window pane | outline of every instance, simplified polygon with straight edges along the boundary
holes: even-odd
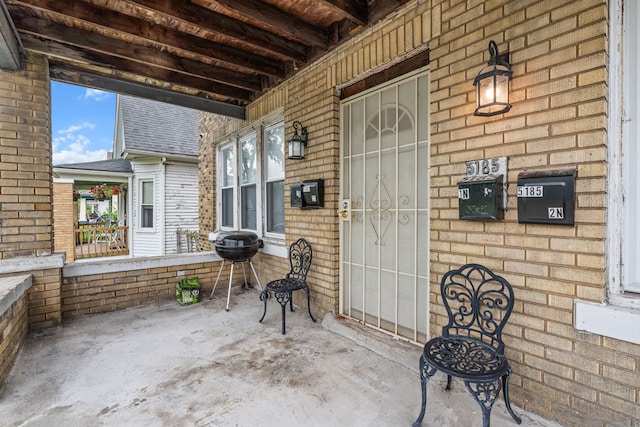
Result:
[[[265,163],[266,167],[265,180],[275,180],[284,178],[284,125],[281,123],[277,125],[269,128],[265,129],[266,153],[267,157]]]
[[[244,229],[249,229],[256,230],[256,185],[249,185],[241,188],[241,214],[242,218],[241,223],[241,227]]]
[[[141,184],[140,207],[140,226],[143,228],[153,228],[154,206],[154,181],[142,181]]]
[[[152,205],[153,203],[153,182],[151,181],[144,181],[146,182],[142,182],[142,204],[148,205]]]
[[[275,181],[267,183],[267,187],[266,191],[267,195],[267,232],[270,232],[284,234],[284,221],[285,217],[284,208],[284,181]]]
[[[143,205],[141,208],[141,227],[144,228],[152,228],[153,226],[153,206]]]
[[[229,146],[221,150],[222,158],[222,186],[225,187],[233,186],[234,183],[235,169],[233,151],[233,147]]]
[[[231,188],[221,190],[221,221],[223,227],[233,227],[233,189]]]
[[[242,150],[241,158],[242,162],[241,179],[241,184],[248,184],[256,182],[256,172],[257,168],[256,159],[256,137],[254,133],[252,136],[245,140],[241,141],[241,152]]]

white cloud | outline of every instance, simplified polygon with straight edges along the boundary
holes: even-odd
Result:
[[[107,159],[107,149],[91,149],[91,139],[82,133],[75,133],[81,130],[93,130],[96,126],[87,122],[77,125],[71,125],[66,129],[56,132],[61,136],[57,136],[52,139],[53,151],[53,165],[59,165],[73,163],[79,163],[103,160]]]
[[[95,124],[87,122],[83,122],[82,124],[74,125],[69,126],[67,129],[58,130],[57,133],[62,134],[71,134],[80,130],[87,129],[91,129],[92,131],[95,127]]]
[[[84,95],[83,95],[82,99],[92,99],[96,101],[101,101],[105,99],[108,99],[111,95],[111,93],[96,89],[88,88],[87,88]]]
[[[72,163],[80,163],[98,161],[107,159],[107,150],[101,149],[94,151],[76,151],[71,149],[69,150],[64,150],[57,152],[53,154],[53,165],[62,165]]]

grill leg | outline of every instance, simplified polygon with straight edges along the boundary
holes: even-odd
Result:
[[[224,260],[223,258],[217,277],[214,286],[210,295],[210,300],[212,299],[216,288],[222,271],[224,266]]]
[[[263,288],[262,287],[252,262],[252,259],[249,259],[249,263],[252,270],[255,278],[258,284],[260,290],[261,292]]]
[[[232,262],[230,275],[229,280],[228,293],[226,307],[226,311],[229,311],[229,306],[231,290],[232,280],[235,263],[236,262]]]
[[[243,275],[244,281],[244,285],[242,286],[246,289],[250,288],[252,287],[250,283],[247,280],[247,279],[244,262],[243,260],[241,263]]]

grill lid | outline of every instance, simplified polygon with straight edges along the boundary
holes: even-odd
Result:
[[[256,247],[254,246],[262,247],[262,242],[255,233],[244,231],[234,231],[230,232],[224,232],[217,235],[215,242],[216,247],[235,248]]]
[[[215,243],[215,249],[219,256],[228,260],[244,260],[252,258],[257,253],[259,249],[263,247],[263,242],[254,232],[240,231],[233,231],[231,232],[223,232],[216,236]]]

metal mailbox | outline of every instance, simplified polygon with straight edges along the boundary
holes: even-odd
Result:
[[[467,177],[458,182],[459,219],[464,220],[498,220],[503,219],[504,212],[502,208],[503,176],[499,175],[484,175],[480,176]]]
[[[563,225],[574,225],[575,203],[575,185],[576,169],[560,170],[525,172],[518,174],[517,189],[518,223],[529,223]]]
[[[324,206],[324,179],[316,179],[314,180],[306,180],[299,184],[290,186],[290,207],[298,207],[301,209],[317,209]]]
[[[302,186],[302,209],[317,209],[324,206],[324,179],[316,179],[314,180],[307,180],[303,181]]]

